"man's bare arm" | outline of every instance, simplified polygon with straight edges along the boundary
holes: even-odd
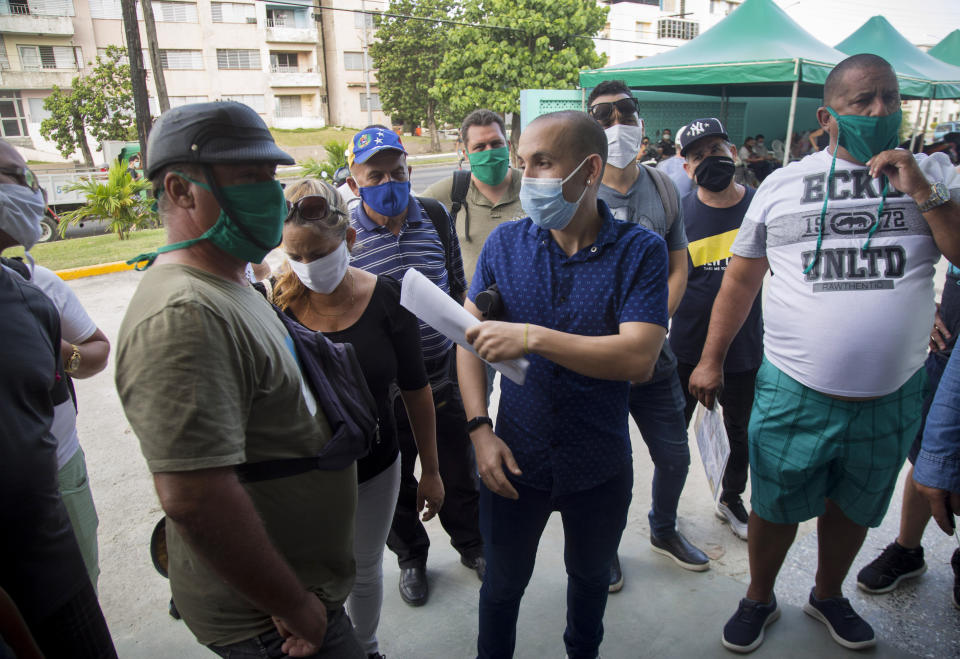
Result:
[[[261,610],[280,619],[294,635],[318,647],[322,644],[326,629],[326,609],[322,602],[306,589],[271,542],[252,502],[231,467],[183,472],[155,473],[154,480],[161,505],[168,518],[194,550],[220,577]]]
[[[715,397],[723,384],[722,369],[728,348],[745,321],[760,289],[769,266],[766,258],[747,258],[734,255],[730,260],[719,291],[712,308],[708,332],[698,365],[691,375],[689,389],[708,409],[712,409]]]
[[[98,327],[95,332],[82,343],[74,344],[61,340],[61,357],[64,365],[68,364],[73,354],[73,350],[75,344],[81,357],[78,368],[69,375],[74,378],[81,379],[91,377],[102,371],[106,367],[110,351],[109,339]]]
[[[668,312],[670,317],[673,316],[681,301],[686,289],[688,277],[688,251],[685,247],[684,249],[670,251],[668,255],[669,259],[668,270]]]

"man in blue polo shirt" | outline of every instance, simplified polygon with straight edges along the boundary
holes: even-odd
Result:
[[[532,122],[519,140],[518,156],[526,168],[519,196],[529,219],[499,225],[485,242],[465,305],[479,319],[475,296],[496,282],[503,300],[502,322],[485,322],[468,330],[466,337],[482,358],[490,362],[526,356],[531,362],[523,387],[502,379],[496,434],[487,415],[485,367],[473,354],[461,348],[458,357],[459,377],[481,479],[480,520],[488,569],[480,592],[478,657],[512,657],[520,600],[532,573],[539,539],[552,510],[562,513],[565,537],[564,557],[568,575],[566,651],[570,658],[595,658],[603,636],[602,620],[608,593],[609,570],[624,528],[632,491],[633,473],[627,414],[630,381],[649,379],[664,339],[667,322],[667,254],[664,239],[636,225],[615,220],[597,194],[607,155],[607,139],[602,128],[585,113],[568,111],[544,115]]]
[[[406,152],[398,134],[381,126],[371,126],[354,135],[347,152],[351,176],[346,182],[362,202],[351,208],[351,224],[357,233],[351,264],[364,270],[400,280],[408,269],[413,267],[460,302],[466,287],[459,244],[452,221],[440,203],[432,203],[439,219],[432,220],[419,200],[411,196]],[[445,488],[445,501],[438,517],[465,565],[483,576],[484,564],[481,535],[478,526],[478,498],[463,406],[455,379],[455,353],[453,343],[430,326],[420,322],[422,352],[435,399],[439,469]],[[401,455],[401,482],[397,505],[387,545],[397,555],[401,573],[399,587],[402,599],[411,606],[423,605],[429,596],[425,568],[430,542],[417,511],[417,481],[413,473],[417,455],[416,446],[402,401],[397,397],[395,410]],[[447,248],[433,222],[447,222]]]

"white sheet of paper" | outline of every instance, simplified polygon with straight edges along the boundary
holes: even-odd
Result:
[[[465,340],[465,333],[468,328],[481,322],[459,305],[445,292],[414,268],[410,268],[403,277],[400,303],[422,321],[459,345],[476,354],[475,349]],[[529,362],[524,358],[490,364],[497,370],[516,384],[523,386]]]
[[[730,452],[729,443],[722,417],[722,410],[718,403],[714,403],[714,410],[708,410],[701,404],[697,405],[694,421],[695,434],[702,461],[715,502],[720,493],[723,475]]]

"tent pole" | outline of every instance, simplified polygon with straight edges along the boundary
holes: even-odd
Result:
[[[915,148],[915,144],[917,139],[923,108],[923,100],[922,97],[919,101],[917,109],[917,114],[912,131],[909,151],[913,152]]]
[[[585,88],[581,88],[581,111],[586,112],[586,97]]]
[[[799,86],[799,76],[793,84],[787,131],[784,149],[783,166],[786,166],[789,162],[794,124]]]
[[[721,116],[720,120],[724,127],[727,127],[728,119],[728,108],[729,100],[727,94],[727,86],[723,84],[722,88],[721,103]]]
[[[933,97],[933,93],[931,93],[931,97],[928,100],[927,110],[925,118],[923,123],[922,128],[921,134],[924,134],[926,129],[929,125],[930,116],[932,107]],[[921,151],[923,148],[923,142],[920,145]]]

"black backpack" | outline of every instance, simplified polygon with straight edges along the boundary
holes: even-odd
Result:
[[[462,207],[465,213],[464,224],[464,235],[466,240],[472,242],[469,231],[470,225],[469,206],[464,205],[465,200],[471,181],[471,171],[462,169],[454,172],[452,179],[451,192],[451,205],[449,213],[455,224],[457,215]]]
[[[314,469],[327,470],[340,470],[369,453],[373,445],[379,442],[378,413],[376,403],[368,388],[352,344],[332,342],[323,335],[303,326],[275,306],[275,311],[292,339],[301,372],[308,383],[331,428],[332,436],[316,456],[301,458],[282,459],[237,465],[236,470],[241,482],[249,482],[286,477]]]
[[[445,266],[448,277],[449,293],[451,297],[459,303],[462,303],[465,290],[455,276],[453,268],[453,261],[451,231],[451,215],[447,214],[445,207],[438,201],[431,198],[417,197],[424,208],[434,227],[443,246],[445,255]]]

